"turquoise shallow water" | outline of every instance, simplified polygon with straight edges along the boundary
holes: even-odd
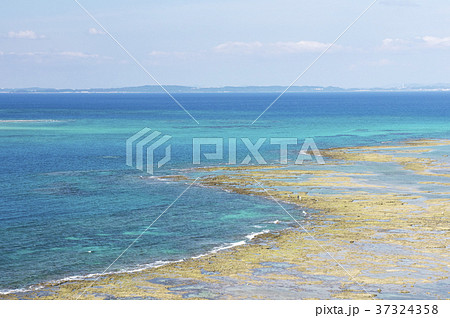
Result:
[[[277,96],[272,94],[180,94],[175,97],[199,120],[199,126],[165,95],[131,94],[0,94],[0,189],[0,290],[5,291],[68,277],[102,272],[187,186],[184,182],[169,182],[151,178],[140,178],[144,173],[125,165],[125,140],[145,126],[172,136],[172,160],[156,172],[157,176],[192,167],[192,137],[249,138],[254,142],[259,138],[294,137],[300,140],[312,136],[319,148],[342,146],[373,145],[381,142],[423,138],[450,138],[450,93],[326,93],[320,94],[286,94],[254,124],[249,125]],[[124,255],[109,271],[129,270],[203,254],[220,247],[248,240],[247,235],[266,230],[278,230],[292,225],[276,204],[260,198],[247,197],[211,189],[194,186],[145,234]],[[277,146],[270,146],[267,141],[261,152],[269,163],[276,163],[279,155]],[[238,163],[248,154],[244,145],[238,140]],[[204,161],[204,165],[226,164],[225,159]],[[293,206],[289,210],[300,220],[304,215]],[[53,121],[20,122],[16,120],[49,120]],[[295,159],[295,153],[289,153],[290,160]]]

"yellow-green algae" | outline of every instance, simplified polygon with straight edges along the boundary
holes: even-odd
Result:
[[[261,299],[274,297],[279,291],[280,285],[288,285],[292,294],[305,299],[318,298],[314,291],[321,290],[321,298],[352,299],[364,299],[383,298],[385,290],[400,295],[414,293],[418,285],[431,285],[448,278],[449,258],[449,233],[450,199],[434,198],[424,198],[423,191],[411,189],[406,193],[381,192],[384,188],[368,179],[374,173],[346,173],[330,170],[287,169],[283,166],[253,166],[249,167],[234,167],[202,168],[197,171],[216,173],[202,177],[200,182],[204,185],[217,187],[238,193],[266,197],[277,200],[284,204],[298,205],[303,209],[312,209],[322,212],[309,214],[308,222],[300,222],[302,228],[287,229],[277,233],[267,233],[259,236],[249,244],[206,256],[139,272],[108,275],[94,282],[87,280],[46,286],[43,290],[21,294],[1,296],[8,299],[27,298],[52,299],[87,299],[124,298],[189,299],[211,298],[230,299],[250,298]],[[345,164],[351,161],[387,163],[398,163],[404,168],[422,176],[447,176],[431,170],[439,166],[433,159],[395,156],[402,153],[428,153],[429,147],[449,145],[450,140],[426,141],[409,141],[402,145],[385,145],[378,147],[360,147],[333,149],[322,152],[325,156],[340,160]],[[273,294],[258,294],[257,290],[273,286]],[[311,189],[339,191],[335,193],[310,193]],[[289,270],[274,271],[275,264],[285,264]],[[206,294],[191,292],[196,289],[205,290]],[[434,298],[443,296],[428,291]],[[285,190],[281,191],[278,187],[287,187],[293,191]],[[437,181],[420,181],[425,185]],[[280,207],[280,214],[286,213]]]
[[[352,161],[366,161],[384,163],[390,163],[394,162],[400,164],[406,169],[411,170],[418,174],[424,175],[450,177],[450,174],[436,173],[430,170],[442,168],[444,165],[437,163],[434,159],[413,157],[394,156],[397,154],[403,152],[413,153],[417,152],[422,154],[428,152],[429,149],[414,149],[417,148],[442,146],[446,146],[450,145],[450,140],[418,140],[416,141],[408,141],[403,145],[363,147],[335,148],[322,152],[323,155],[331,158]]]

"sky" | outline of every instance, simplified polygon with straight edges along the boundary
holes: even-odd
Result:
[[[78,0],[123,47],[161,84],[206,87],[262,85],[290,85],[374,0],[271,0],[157,0]],[[156,85],[155,81],[126,54],[123,49],[72,0],[17,0],[1,2],[0,7],[0,88],[48,87],[61,88],[102,88],[147,85]],[[450,83],[450,0],[378,0],[294,85],[308,85],[350,87],[396,87],[406,84],[421,84]]]

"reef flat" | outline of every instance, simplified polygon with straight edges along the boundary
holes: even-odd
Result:
[[[322,151],[326,164],[283,165],[200,168],[183,176],[173,176],[173,182],[187,182],[198,176],[201,185],[241,194],[255,196],[279,202],[280,215],[291,215],[293,226],[279,232],[260,234],[249,243],[208,255],[137,272],[106,275],[95,280],[91,279],[54,284],[50,283],[35,291],[0,296],[6,299],[187,299],[448,299],[450,255],[449,250],[449,231],[450,203],[449,192],[450,162],[448,155],[450,148],[450,140],[416,140],[397,144],[388,143],[373,147],[334,148]],[[295,208],[293,213],[284,210],[286,206]]]

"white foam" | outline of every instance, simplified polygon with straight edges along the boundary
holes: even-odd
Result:
[[[265,230],[260,232],[250,234],[245,237],[249,240],[252,240],[259,235],[265,234],[270,232],[269,230]]]
[[[156,261],[152,263],[146,264],[141,265],[136,268],[132,269],[126,269],[122,270],[103,273],[97,273],[82,275],[76,275],[57,280],[53,280],[45,282],[40,284],[32,285],[27,288],[23,288],[7,290],[0,290],[0,295],[13,294],[17,293],[21,293],[40,290],[46,287],[58,285],[68,282],[73,281],[78,281],[116,274],[127,273],[134,273],[143,271],[148,269],[160,267],[169,264],[173,263],[177,263],[185,261],[187,259],[181,259],[174,261]],[[192,259],[196,259],[216,253],[220,251],[230,249],[239,246],[247,244],[246,240],[236,242],[223,244],[217,247],[213,248],[210,252],[191,257]],[[260,232],[250,234],[245,237],[250,241],[259,235],[264,234],[269,232],[269,230],[265,230]]]
[[[216,253],[222,250],[230,249],[231,248],[242,245],[246,244],[246,242],[244,241],[240,241],[238,242],[237,242],[218,247],[212,250],[212,253]]]
[[[167,264],[181,262],[185,260],[183,259],[175,261],[158,261],[148,264],[141,265],[137,268],[132,269],[115,271],[102,273],[97,273],[82,275],[76,275],[67,277],[57,280],[53,280],[49,281],[39,284],[32,285],[26,288],[13,289],[7,290],[0,290],[0,295],[5,295],[10,294],[21,293],[39,290],[49,286],[53,286],[72,281],[78,281],[116,274],[127,273],[131,273],[140,272],[151,268],[155,268],[163,266]]]
[[[98,277],[124,273],[134,273],[143,271],[148,269],[160,267],[169,264],[173,263],[177,263],[185,261],[185,259],[182,259],[174,261],[158,261],[148,264],[139,265],[137,268],[131,269],[126,269],[122,270],[103,273],[97,273],[82,275],[76,275],[57,280],[53,280],[45,282],[40,284],[32,285],[26,288],[13,289],[7,290],[0,290],[0,295],[1,295],[30,292],[31,291],[37,291],[49,286],[53,286],[72,281],[79,281],[96,278]],[[192,257],[190,258],[195,259],[200,258],[212,254],[214,254],[220,251],[232,248],[238,246],[246,244],[246,241],[238,241],[240,242],[229,243],[213,248],[210,252]]]
[[[165,182],[169,181],[168,180],[168,179],[156,176],[139,176],[140,179],[147,180],[166,181]]]
[[[196,259],[213,254],[214,254],[222,250],[230,249],[231,248],[242,245],[246,244],[246,241],[238,241],[240,242],[230,243],[224,244],[218,247],[214,248],[208,253],[204,254],[200,254],[196,256],[193,256],[192,259]]]

